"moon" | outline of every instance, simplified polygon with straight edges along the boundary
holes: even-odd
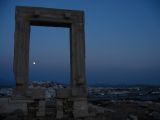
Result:
[[[33,65],[37,64],[35,63],[37,62],[33,61]]]

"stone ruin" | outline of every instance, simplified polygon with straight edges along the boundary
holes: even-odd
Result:
[[[56,92],[56,118],[60,119],[64,117],[65,114],[71,114],[75,118],[87,117],[88,115],[87,91],[85,71],[85,47],[84,24],[84,12],[82,11],[73,10],[53,9],[48,8],[30,7],[22,7],[18,6],[16,9],[15,33],[14,54],[14,62],[13,69],[16,81],[16,87],[13,93],[12,97],[12,101],[16,101],[16,103],[21,102],[26,106],[32,103],[35,99],[39,101],[38,103],[39,109],[36,114],[41,116],[45,116],[45,110],[44,94],[42,90],[33,90],[28,87],[29,56],[30,30],[31,25],[36,26],[46,26],[61,27],[65,27],[70,28],[70,64],[71,72],[70,77],[71,75],[70,85],[68,88],[58,89]],[[28,114],[25,109],[26,114]]]

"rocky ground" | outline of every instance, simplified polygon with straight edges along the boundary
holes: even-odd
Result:
[[[117,102],[99,101],[97,101],[89,104],[89,110],[90,116],[86,118],[83,118],[73,119],[73,116],[64,116],[66,117],[62,120],[160,120],[160,103],[146,102],[136,102],[130,101],[126,102],[121,101]],[[24,115],[22,111],[18,110],[13,112],[14,113],[6,114],[1,114],[0,116],[0,120],[52,120],[56,120],[55,115],[56,117],[56,109],[53,108],[55,107],[51,107],[47,109],[46,110],[46,116],[44,117],[35,117],[33,112],[32,112],[27,116]]]

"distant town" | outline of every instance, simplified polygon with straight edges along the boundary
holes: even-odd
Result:
[[[103,100],[108,101],[115,101],[122,100],[120,101],[130,100],[141,101],[145,101],[160,102],[160,86],[146,85],[125,85],[119,86],[121,85],[113,86],[115,85],[109,86],[105,85],[101,86],[97,86],[93,85],[88,87],[88,99],[91,101]],[[38,88],[44,89],[46,97],[46,98],[55,97],[55,90],[60,88],[64,88],[68,87],[68,85],[60,83],[49,81],[31,81],[29,84],[29,88],[39,89]],[[1,87],[0,85],[0,97],[12,96],[13,87]]]

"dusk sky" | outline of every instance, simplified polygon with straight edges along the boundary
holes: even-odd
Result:
[[[53,8],[77,10],[83,10],[85,13],[85,31],[86,53],[86,79],[88,84],[107,84],[111,85],[124,84],[149,84],[160,85],[160,0],[0,0],[0,85],[15,85],[15,81],[13,71],[14,36],[15,26],[15,6],[25,6],[40,7]],[[69,28],[57,27],[33,26],[31,27],[30,42],[30,47],[29,80],[47,80],[65,83],[69,83],[70,79],[70,69],[69,46]]]

